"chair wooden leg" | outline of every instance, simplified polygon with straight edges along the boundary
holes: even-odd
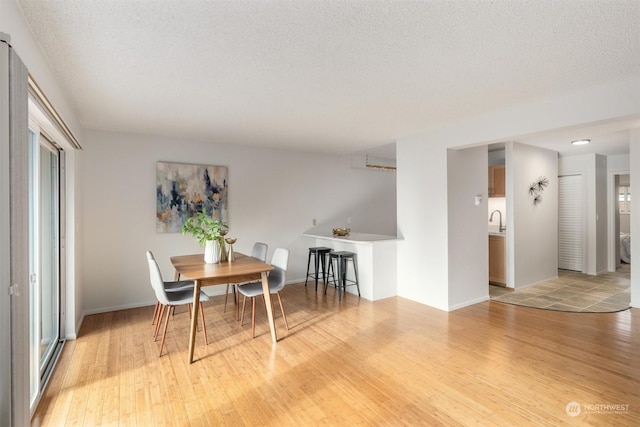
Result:
[[[256,306],[255,297],[252,297],[252,338],[255,338],[255,308]]]
[[[200,313],[203,326],[203,329],[205,337],[205,345],[208,345],[208,339],[207,335],[206,326],[204,315],[204,311],[202,302],[200,302],[199,305],[200,309]]]
[[[165,314],[166,306],[161,304],[159,310],[159,312],[157,318],[156,325],[154,333],[154,341],[157,340],[158,335],[164,314]]]
[[[153,331],[152,336],[154,337],[154,341],[157,336],[158,328],[158,322],[156,319],[155,323],[153,323],[151,324],[156,326],[153,329]],[[157,313],[154,313],[154,318],[158,316],[161,312],[162,307],[160,305],[157,309]],[[153,310],[156,311],[156,309]]]
[[[171,311],[170,309],[165,311],[167,312],[164,328],[161,343],[159,351],[159,357],[161,357],[163,348],[164,346],[169,319],[171,315]]]
[[[236,320],[239,321],[240,319],[240,307],[239,298],[240,300],[239,286],[235,285],[234,286],[234,298],[236,302]]]
[[[287,330],[289,330],[289,328],[286,316],[281,299],[280,294],[278,291],[276,294],[277,295],[281,310]]]
[[[241,317],[240,322],[241,320],[241,327],[243,324],[244,317],[246,302],[246,295],[243,299],[242,310]]]
[[[157,321],[157,315],[159,314],[160,304],[158,300],[155,305],[154,310],[152,321],[151,325],[155,325]]]
[[[237,306],[239,303],[239,297],[237,292],[237,288],[236,284],[227,284],[224,307],[223,312],[226,312],[226,308],[229,294],[229,287],[231,286],[233,291],[234,303]],[[239,314],[239,307],[236,307],[236,312],[238,316]]]
[[[157,310],[154,310],[154,316],[156,319],[154,331],[154,341],[156,341],[162,324],[164,321],[164,326],[162,336],[159,352],[159,357],[161,356],[166,338],[166,335],[168,327],[169,319],[173,314],[175,306],[170,307],[159,303]],[[201,301],[199,305],[200,309],[200,317],[202,322],[205,339],[205,345],[208,345],[208,337],[206,329],[206,324],[204,316],[204,308]],[[190,319],[192,315],[191,304],[188,304],[189,312]],[[198,323],[196,318],[196,327]],[[157,311],[157,316],[155,312],[155,311]]]

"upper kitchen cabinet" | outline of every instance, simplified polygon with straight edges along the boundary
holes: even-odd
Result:
[[[506,183],[505,165],[497,165],[495,166],[490,166],[488,176],[488,193],[489,197],[505,197],[505,181]]]

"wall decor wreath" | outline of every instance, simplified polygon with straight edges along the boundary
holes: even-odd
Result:
[[[529,187],[529,194],[532,198],[534,206],[539,204],[543,201],[542,194],[545,189],[549,184],[549,179],[543,176],[539,176],[537,180],[531,183]]]

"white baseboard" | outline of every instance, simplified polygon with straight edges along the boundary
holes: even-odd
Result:
[[[148,301],[129,304],[125,304],[117,306],[105,307],[87,310],[83,311],[83,318],[88,315],[104,313],[123,310],[144,307],[152,305],[155,305],[155,300],[151,301]]]
[[[470,300],[451,306],[449,306],[447,311],[453,311],[469,306],[473,305],[490,300],[490,298],[487,294],[487,296],[481,297],[476,299]]]

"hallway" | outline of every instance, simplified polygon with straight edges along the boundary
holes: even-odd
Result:
[[[504,303],[550,310],[574,312],[591,312],[595,313],[608,312],[615,312],[628,309],[630,304],[630,264],[622,264],[615,273],[607,273],[596,276],[588,275],[573,271],[565,270],[558,270],[558,278],[527,287],[521,290],[513,291],[498,286],[490,285],[490,300]]]

